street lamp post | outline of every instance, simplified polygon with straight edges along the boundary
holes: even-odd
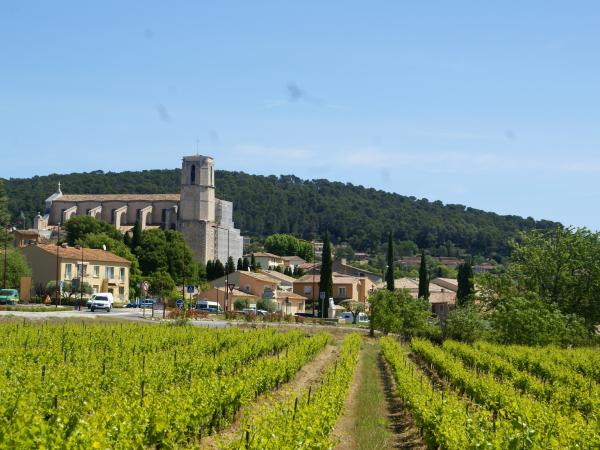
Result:
[[[227,260],[225,264],[226,272],[226,284],[224,304],[224,309],[226,313],[228,311],[229,283],[229,278],[228,280],[229,272],[227,265],[229,260],[230,254],[230,232],[229,228],[221,227],[217,225],[211,226],[216,229],[222,229],[227,231]]]

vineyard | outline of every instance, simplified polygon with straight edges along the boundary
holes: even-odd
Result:
[[[337,429],[348,416],[348,402],[357,391],[356,373],[364,351],[363,338],[354,332],[338,338],[323,332],[282,331],[274,328],[241,328],[207,329],[189,326],[66,323],[42,324],[9,321],[0,324],[0,449],[161,448],[284,449],[328,449],[339,445],[340,433],[346,433],[345,443],[351,442],[357,418],[343,429]],[[600,449],[600,391],[598,384],[600,357],[595,350],[503,346],[481,342],[471,345],[446,340],[441,346],[418,338],[405,345],[390,336],[367,343],[382,364],[364,382],[377,384],[388,372],[392,385],[391,391],[416,438],[402,448],[461,449]],[[391,439],[385,445],[371,448],[393,447]],[[355,404],[353,409],[359,412],[363,405]]]
[[[410,413],[428,447],[450,449],[484,448],[497,449],[600,448],[600,391],[597,384],[597,371],[600,360],[597,352],[588,349],[566,350],[555,348],[534,348],[477,343],[473,346],[451,341],[438,346],[424,340],[413,339],[409,345],[403,345],[390,338],[381,338],[382,352],[395,378],[397,394]]]

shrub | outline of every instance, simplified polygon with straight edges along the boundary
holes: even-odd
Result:
[[[447,318],[443,324],[443,338],[452,339],[470,343],[480,338],[483,332],[483,323],[479,313],[475,307],[471,305],[461,307],[457,307],[450,311]]]
[[[239,298],[234,301],[234,310],[239,311],[243,310],[244,309],[249,308],[249,302],[247,298]]]

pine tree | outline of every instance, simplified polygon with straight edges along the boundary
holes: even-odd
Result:
[[[387,255],[387,260],[386,281],[387,289],[390,291],[394,291],[395,286],[394,279],[394,268],[393,263],[394,259],[393,250],[393,243],[392,232],[389,232],[388,244]]]
[[[229,256],[227,260],[225,269],[225,273],[229,274],[235,272],[235,264],[232,256]]]
[[[136,248],[139,247],[142,241],[142,232],[141,225],[138,219],[136,221],[132,231],[131,244],[131,248],[134,253]]]
[[[429,298],[429,277],[426,258],[424,249],[421,254],[421,260],[419,272],[419,277],[418,298],[426,300],[430,299]]]
[[[457,277],[458,285],[457,294],[456,298],[457,306],[464,306],[469,303],[474,293],[473,271],[471,265],[468,261],[458,266],[458,273]]]
[[[242,271],[243,269],[243,262],[242,258],[238,258],[237,265],[237,269],[238,271]]]
[[[333,286],[332,263],[331,245],[330,242],[329,233],[326,231],[323,241],[323,249],[320,275],[319,288],[320,292],[324,292],[325,298],[321,301],[319,296],[320,304],[320,317],[327,317],[329,298],[333,297]]]
[[[256,272],[257,268],[255,257],[253,252],[251,255],[250,268],[253,272]]]
[[[249,267],[250,267],[250,263],[247,257],[244,257],[243,260],[243,269],[244,271],[248,271]]]

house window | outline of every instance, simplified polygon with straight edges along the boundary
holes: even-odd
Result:
[[[87,265],[79,263],[77,265],[77,271],[78,277],[85,277],[87,274]]]
[[[118,296],[120,299],[123,299],[125,294],[125,291],[124,287],[119,287],[119,291]]]
[[[114,267],[110,266],[106,266],[108,267],[105,267],[105,278],[108,279],[113,279],[114,277]]]
[[[94,267],[93,265],[93,276],[94,278],[98,278],[100,275],[99,276],[100,270],[100,266],[95,265]]]
[[[65,264],[65,269],[64,278],[68,280],[71,279],[72,279],[72,264],[68,263],[69,264]]]
[[[119,271],[119,278],[121,281],[125,281],[125,268],[120,268]]]
[[[338,290],[339,297],[340,297],[344,298],[346,295],[346,288],[344,287],[339,287]]]
[[[303,291],[304,295],[308,295],[312,294],[312,286],[304,286]]]
[[[191,184],[195,184],[196,178],[196,170],[195,165],[192,165],[191,168],[191,172],[190,176]]]
[[[298,312],[303,312],[304,310],[304,303],[302,302],[301,301],[298,305]]]

